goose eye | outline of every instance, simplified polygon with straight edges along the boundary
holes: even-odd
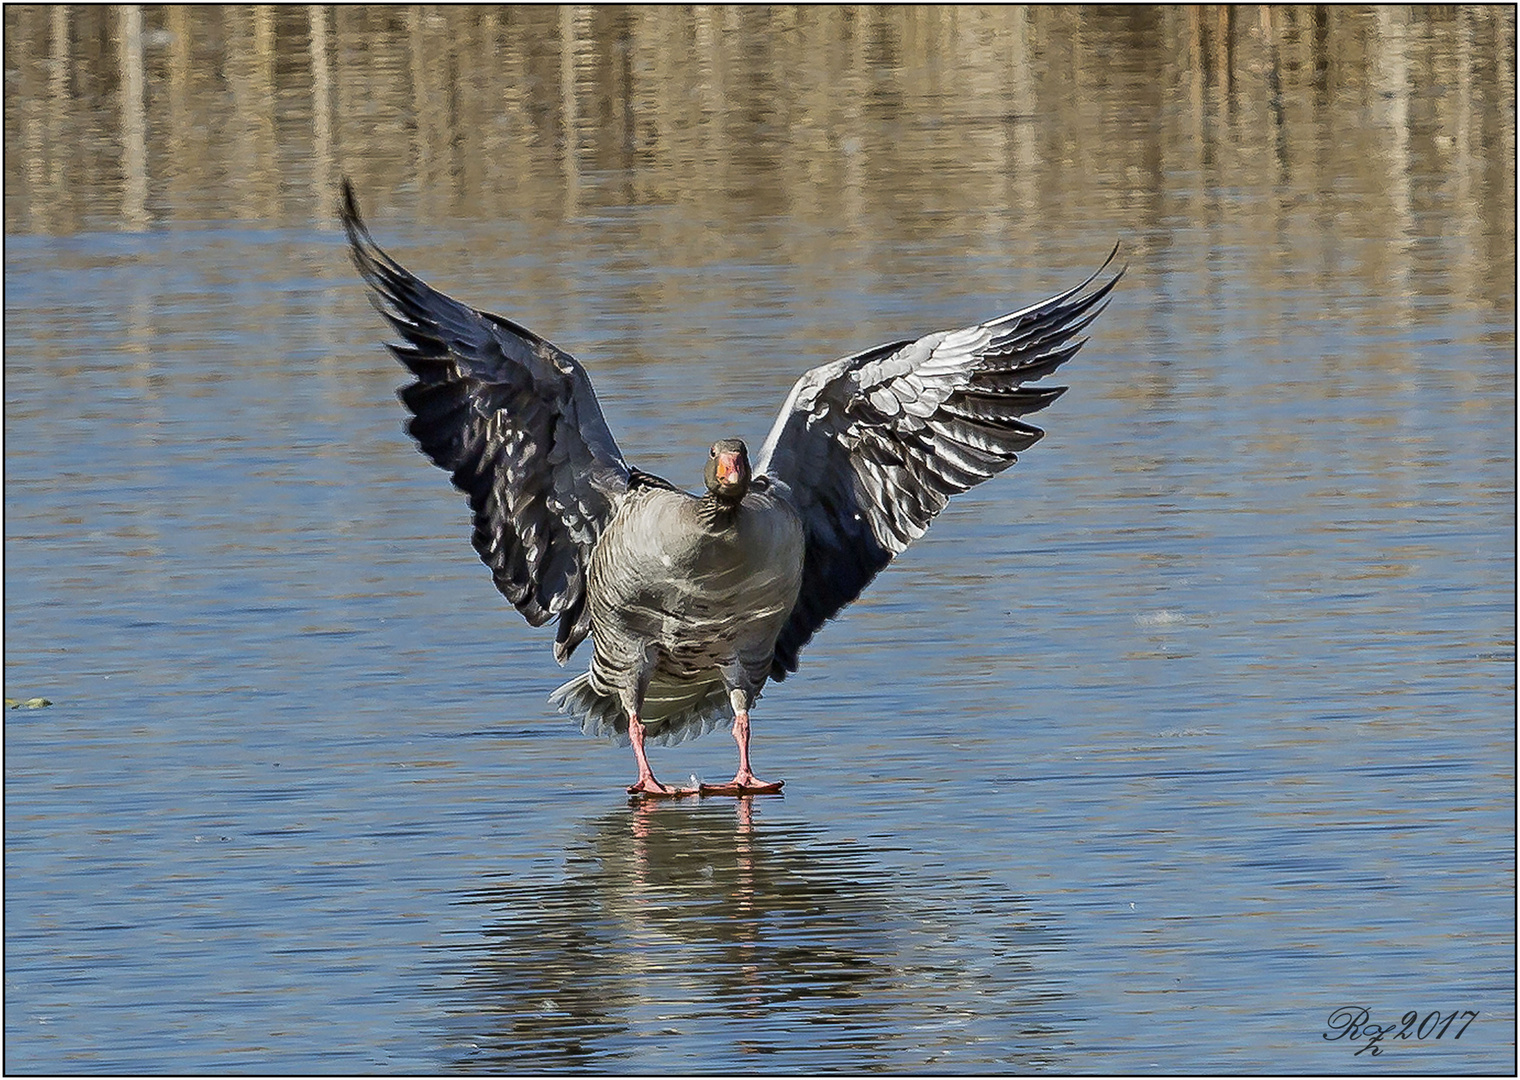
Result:
[[[715,458],[717,455],[717,451],[715,446],[710,449],[710,458]]]

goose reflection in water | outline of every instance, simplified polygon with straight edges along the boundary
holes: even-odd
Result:
[[[465,898],[485,909],[483,940],[454,951],[443,987],[460,1068],[532,1070],[701,1071],[766,1063],[766,1068],[1051,1068],[1069,1046],[1060,992],[1037,974],[1037,959],[1060,948],[1059,940],[1014,898],[987,883],[963,882],[947,897],[942,878],[888,869],[889,849],[833,839],[811,825],[762,819],[746,797],[736,805],[646,803],[585,822],[553,879],[514,872]]]

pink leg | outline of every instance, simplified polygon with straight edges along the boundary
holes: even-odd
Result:
[[[749,758],[749,744],[750,728],[747,710],[740,709],[735,712],[733,735],[738,747],[739,759],[738,771],[730,783],[718,785],[702,785],[700,790],[705,794],[732,794],[736,795],[779,792],[785,781],[765,782],[757,779],[751,770]]]
[[[636,714],[629,714],[629,732],[639,771],[638,780],[627,788],[628,794],[639,794],[668,797],[679,797],[685,795],[696,794],[696,789],[672,788],[660,783],[655,777],[649,764],[644,747],[645,735],[645,727]]]

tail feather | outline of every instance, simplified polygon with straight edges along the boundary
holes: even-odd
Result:
[[[641,719],[645,722],[648,740],[660,745],[671,745],[699,736],[722,726],[728,719],[728,693],[721,680],[708,683],[685,683],[663,682],[658,679],[652,682],[645,696]],[[588,671],[556,689],[548,700],[560,711],[577,719],[584,734],[606,738],[623,745],[628,743],[628,719],[617,694],[601,694],[591,685],[591,677]]]

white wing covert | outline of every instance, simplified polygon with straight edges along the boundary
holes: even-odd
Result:
[[[856,598],[877,573],[924,531],[951,497],[1011,466],[1044,432],[1020,419],[1051,404],[1067,388],[1030,386],[1072,357],[1087,340],[1078,336],[1102,310],[1123,268],[1097,289],[1089,289],[1117,255],[1117,245],[1101,268],[1081,285],[1029,307],[971,327],[885,344],[813,369],[802,376],[794,386],[763,447],[756,470],[785,483],[804,524],[806,540],[801,596],[777,642],[771,672],[776,680],[796,670],[799,651],[823,623]]]
[[[345,180],[341,215],[356,266],[373,291],[372,302],[404,339],[388,348],[417,378],[397,393],[413,415],[407,429],[423,450],[469,498],[474,514],[473,545],[492,573],[497,587],[534,627],[559,617],[554,655],[562,663],[590,630],[585,601],[586,573],[592,547],[612,517],[617,498],[628,489],[632,473],[607,426],[587,374],[572,356],[518,324],[460,303],[417,278],[379,249],[360,219],[351,188]]]

